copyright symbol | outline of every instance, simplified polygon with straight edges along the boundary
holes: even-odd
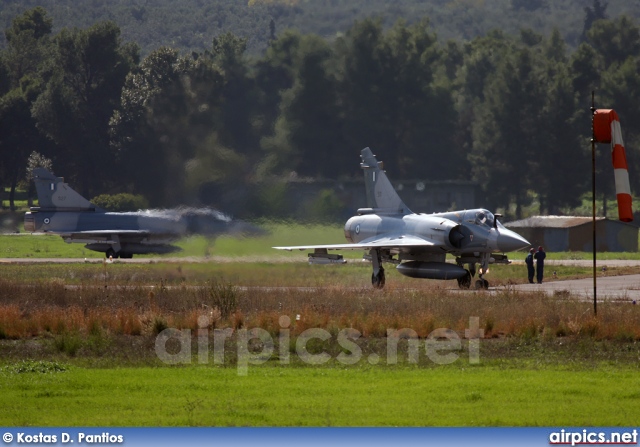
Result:
[[[11,443],[13,439],[13,435],[10,433],[5,433],[3,436],[3,441],[6,443]]]

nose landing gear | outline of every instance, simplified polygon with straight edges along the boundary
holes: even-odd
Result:
[[[474,282],[475,289],[489,289],[489,282],[483,278],[484,273],[488,271],[489,257],[483,255],[480,261],[480,270],[479,279]],[[457,279],[459,288],[464,289],[470,289],[472,282],[472,280],[476,273],[476,265],[473,261],[467,264],[467,274],[461,278]],[[461,267],[463,266],[463,263],[458,259],[457,265]]]

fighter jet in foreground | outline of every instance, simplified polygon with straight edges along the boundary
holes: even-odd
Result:
[[[432,214],[412,213],[397,194],[382,168],[382,163],[377,161],[369,148],[361,150],[361,167],[364,171],[368,208],[359,209],[356,216],[350,218],[345,224],[344,231],[348,244],[278,247],[273,247],[282,250],[315,250],[309,255],[309,263],[346,263],[341,255],[329,254],[327,250],[365,250],[365,259],[370,259],[373,265],[372,284],[375,288],[382,288],[385,283],[385,272],[383,262],[397,264],[396,268],[401,274],[416,278],[439,279],[457,279],[460,288],[469,288],[476,271],[476,264],[480,264],[479,277],[475,284],[475,288],[488,288],[488,281],[483,277],[491,263],[509,264],[506,254],[497,254],[518,250],[530,246],[529,242],[516,233],[507,229],[498,221],[499,215],[495,215],[485,209],[476,209]],[[447,254],[455,255],[456,264],[444,262]]]
[[[224,232],[244,231],[243,222],[234,222],[227,216],[215,210],[205,209],[180,208],[171,210],[149,210],[133,212],[108,212],[94,205],[75,191],[59,177],[42,168],[35,168],[33,174],[40,207],[33,207],[25,214],[24,223],[25,231],[58,234],[68,243],[75,242],[84,243],[87,249],[105,253],[107,257],[131,258],[135,254],[157,253],[161,254],[179,251],[180,248],[170,243],[188,234],[197,234],[215,235]]]

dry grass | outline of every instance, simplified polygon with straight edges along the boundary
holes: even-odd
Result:
[[[0,338],[16,339],[74,334],[84,338],[98,334],[129,335],[152,335],[167,327],[198,329],[199,317],[207,316],[208,327],[263,328],[275,336],[281,329],[280,317],[286,315],[291,319],[291,335],[297,335],[309,328],[324,328],[333,334],[344,328],[355,328],[368,338],[385,337],[388,329],[411,328],[421,337],[427,337],[435,328],[451,328],[463,336],[471,317],[479,317],[485,338],[511,337],[552,339],[565,336],[573,336],[626,341],[640,340],[640,309],[628,303],[601,303],[598,318],[593,317],[591,304],[569,297],[551,297],[542,293],[518,292],[508,289],[494,293],[433,288],[429,290],[409,290],[391,287],[383,291],[377,291],[340,286],[319,288],[239,288],[219,279],[203,285],[168,287],[162,284],[154,286],[118,285],[101,286],[94,283],[76,286],[66,285],[58,280],[27,285],[0,278],[0,289],[3,293],[0,303]]]

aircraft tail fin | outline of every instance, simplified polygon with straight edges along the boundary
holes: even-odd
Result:
[[[367,147],[361,151],[361,156],[362,160],[361,167],[364,171],[365,183],[367,198],[367,205],[377,213],[400,214],[408,214],[412,213],[400,198],[386,175],[382,167],[382,162],[378,162],[371,150]]]
[[[33,171],[33,177],[35,184],[39,205],[39,209],[62,211],[68,210],[69,211],[94,211],[98,208],[78,193],[65,183],[63,177],[57,177],[47,170],[43,168],[35,168]]]

